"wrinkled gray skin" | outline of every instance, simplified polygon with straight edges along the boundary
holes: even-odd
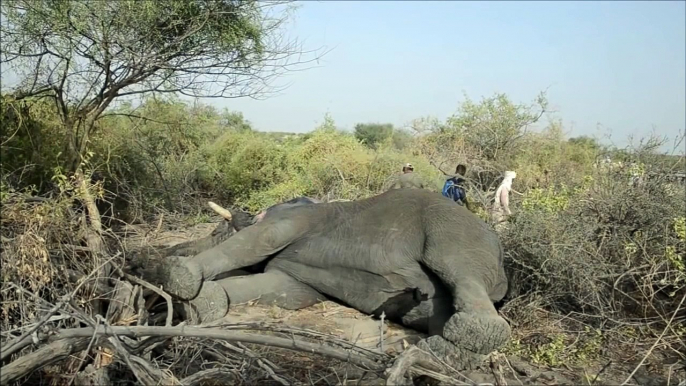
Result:
[[[211,248],[226,240],[238,231],[248,226],[253,225],[262,220],[267,213],[272,213],[290,207],[303,205],[321,203],[319,200],[308,197],[298,197],[273,206],[263,211],[252,217],[247,213],[237,210],[231,210],[232,220],[224,220],[218,224],[211,234],[203,238],[182,243],[157,251],[157,254],[163,256],[193,256]]]
[[[203,323],[223,317],[230,305],[257,299],[290,310],[304,308],[330,297],[368,314],[379,315],[384,312],[388,318],[431,335],[417,345],[424,350],[431,350],[454,366],[463,369],[479,365],[486,355],[502,346],[510,336],[510,326],[498,314],[493,304],[505,296],[508,284],[503,265],[503,252],[497,234],[471,212],[439,194],[421,189],[395,189],[371,198],[357,201],[314,204],[276,205],[252,225],[243,228],[221,243],[190,258],[170,257],[162,264],[146,267],[141,272],[146,279],[161,285],[176,298],[187,300]],[[263,273],[217,279],[228,272],[267,261]]]

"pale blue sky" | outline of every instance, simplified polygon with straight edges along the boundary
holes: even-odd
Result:
[[[573,135],[599,135],[598,124],[612,131],[613,141],[618,144],[629,134],[646,135],[655,127],[656,132],[672,137],[685,128],[686,102],[685,1],[623,2],[615,1],[560,2],[366,1],[305,1],[296,14],[292,34],[306,40],[307,47],[314,48],[324,45],[333,49],[316,68],[290,75],[287,79],[292,85],[280,95],[264,101],[246,100],[213,101],[217,106],[242,111],[258,130],[299,132],[311,131],[328,111],[340,127],[349,129],[359,122],[390,122],[400,126],[427,114],[444,119],[455,111],[465,91],[473,100],[499,92],[508,93],[515,101],[528,102],[547,86],[551,104]]]
[[[314,49],[324,46],[332,49],[315,68],[292,74],[281,80],[292,85],[281,94],[266,100],[238,99],[205,101],[218,106],[242,112],[258,131],[310,132],[329,112],[340,128],[351,129],[358,122],[387,122],[402,126],[419,117],[432,116],[443,119],[454,113],[465,92],[474,100],[503,91],[516,102],[530,102],[547,86],[551,107],[563,121],[570,135],[606,135],[610,129],[614,143],[624,147],[628,135],[645,136],[653,131],[673,138],[686,127],[686,1],[609,1],[549,2],[481,1],[303,1],[288,32],[305,41],[306,48]]]

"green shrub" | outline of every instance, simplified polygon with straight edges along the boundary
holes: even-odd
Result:
[[[512,275],[513,294],[542,293],[546,306],[560,313],[576,313],[579,317],[588,316],[589,322],[597,323],[608,318],[615,320],[640,319],[673,313],[681,295],[686,291],[686,277],[683,270],[682,257],[685,252],[681,219],[673,220],[675,213],[684,213],[686,206],[683,199],[684,191],[676,195],[666,193],[663,181],[652,181],[639,189],[628,186],[625,178],[607,176],[587,180],[587,186],[574,190],[533,190],[528,192],[520,211],[514,216],[503,237],[509,256],[509,270]]]

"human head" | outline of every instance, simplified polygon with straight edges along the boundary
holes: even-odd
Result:
[[[405,173],[409,173],[413,171],[414,169],[413,165],[409,163],[406,163],[403,167],[402,171]]]
[[[455,171],[457,175],[458,174],[464,176],[465,176],[466,172],[466,166],[463,164],[458,164]]]

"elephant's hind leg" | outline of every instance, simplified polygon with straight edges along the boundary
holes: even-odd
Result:
[[[509,325],[496,311],[485,292],[481,302],[475,301],[472,306],[481,303],[482,308],[468,306],[454,313],[444,324],[440,335],[434,335],[421,342],[418,346],[425,350],[429,349],[439,356],[444,358],[454,366],[460,369],[470,369],[481,364],[488,354],[498,349],[507,343],[511,333]],[[464,294],[465,298],[471,297]],[[478,300],[474,298],[469,300]]]
[[[260,304],[271,305],[290,310],[302,309],[325,300],[324,296],[311,287],[276,269],[272,268],[261,274],[234,277],[230,277],[216,281],[226,292],[232,305],[244,303],[255,300]]]

